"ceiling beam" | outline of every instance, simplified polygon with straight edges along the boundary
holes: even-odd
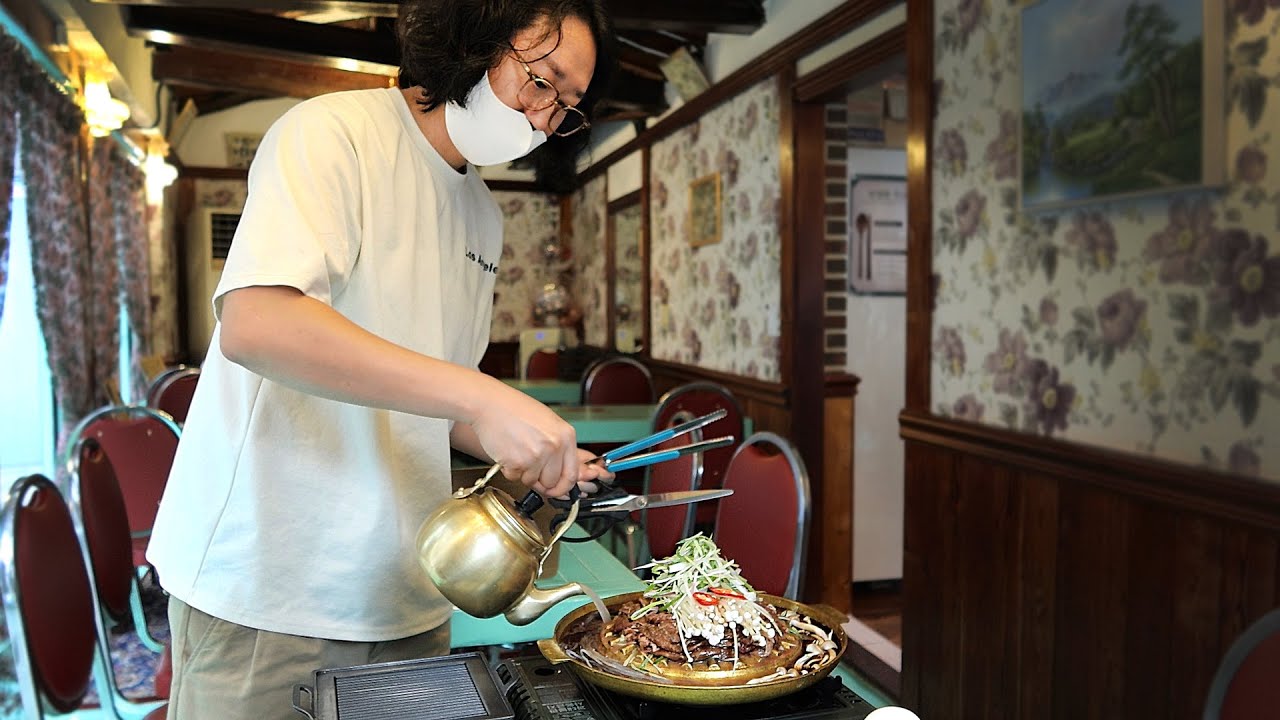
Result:
[[[608,0],[608,8],[617,29],[667,30],[673,32],[750,34],[765,23],[765,14],[761,0]],[[336,11],[362,14],[368,16],[396,17],[399,3],[383,0],[199,0],[198,5],[203,8],[231,10],[293,11],[321,12]],[[192,8],[193,0],[92,0],[97,3],[144,6]]]
[[[390,87],[393,79],[384,75],[351,72],[309,64],[260,58],[219,51],[173,47],[158,51],[153,55],[152,74],[157,82],[180,86],[267,96],[284,96],[304,99],[335,91]]]
[[[191,8],[195,7],[232,10],[258,10],[270,12],[283,11],[304,11],[309,13],[332,12],[352,13],[367,16],[395,17],[398,13],[398,2],[385,0],[200,0],[196,2],[189,0],[92,0],[100,4],[137,5],[183,8]]]
[[[643,30],[664,30],[669,32],[703,34],[710,32],[734,34],[749,34],[759,29],[765,22],[765,14],[761,0],[609,0],[608,4],[615,27],[621,31],[634,29]]]
[[[125,22],[130,34],[164,45],[180,45],[229,51],[269,58],[282,59],[351,71],[392,76],[396,74],[398,61],[395,39],[384,34],[341,27],[320,25],[255,13],[190,8],[183,9],[147,5],[126,7]]]
[[[666,110],[667,104],[665,97],[665,82],[628,74],[624,72],[614,82],[609,94],[598,102],[603,106],[622,107],[632,109],[650,109],[655,115]]]

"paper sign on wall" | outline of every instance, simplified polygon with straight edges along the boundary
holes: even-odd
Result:
[[[861,176],[851,180],[849,209],[850,248],[850,286],[855,293],[899,294],[905,293],[907,268],[906,181],[901,177]]]

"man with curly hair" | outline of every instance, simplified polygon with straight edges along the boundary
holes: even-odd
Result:
[[[612,73],[612,32],[601,0],[427,0],[404,3],[398,25],[401,49],[400,88],[331,93],[295,105],[267,131],[250,170],[248,199],[213,302],[218,321],[147,552],[169,597],[174,669],[170,719],[264,720],[292,718],[291,689],[317,669],[448,654],[450,606],[418,566],[414,541],[420,522],[450,495],[450,448],[500,463],[506,476],[548,496],[563,496],[575,485],[607,477],[576,445],[575,432],[550,409],[476,369],[487,344],[497,263],[502,251],[502,216],[474,166],[505,164],[538,149],[536,167],[544,181],[572,182],[576,157],[587,143],[590,111]]]

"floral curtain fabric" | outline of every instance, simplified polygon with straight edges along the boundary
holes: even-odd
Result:
[[[112,193],[114,142],[100,140],[93,143],[88,170],[89,253],[88,300],[86,306],[89,364],[92,369],[94,385],[99,388],[109,388],[116,382],[120,344],[119,325],[121,304],[120,281],[120,264],[117,260],[117,236]]]
[[[92,408],[95,399],[85,300],[91,296],[88,267],[90,254],[83,187],[80,178],[80,132],[84,117],[71,98],[61,92],[30,59],[22,55],[10,66],[15,86],[22,148],[21,161],[27,183],[27,209],[38,317],[45,340],[53,380],[59,420],[59,448],[70,428]]]
[[[9,238],[14,171],[14,154],[17,135],[16,128],[16,103],[14,99],[13,74],[0,72],[0,317],[3,317],[4,304],[8,273]],[[14,67],[21,50],[15,41],[7,35],[0,34],[0,67]]]
[[[136,397],[145,386],[146,378],[142,366],[142,357],[150,352],[151,323],[150,252],[146,214],[147,210],[144,173],[118,151],[111,153],[112,163],[111,196],[113,225],[116,236],[116,260],[120,268],[119,280],[122,285],[124,304],[128,314],[132,338],[130,364],[132,376],[131,385]]]

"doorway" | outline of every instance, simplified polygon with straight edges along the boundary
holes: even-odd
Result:
[[[824,343],[826,374],[858,377],[853,414],[852,508],[823,507],[824,525],[836,526],[838,514],[852,512],[852,558],[848,631],[855,666],[895,696],[899,690],[901,670],[903,549],[904,545],[903,444],[898,435],[898,414],[905,404],[906,309],[907,81],[904,24],[843,55],[796,85],[795,100],[806,116],[823,115],[825,128],[816,140],[799,134],[796,143],[822,143],[822,162],[798,167],[796,173],[820,177],[821,197],[798,196],[798,213],[819,212],[824,216],[826,337]],[[797,155],[813,158],[816,154],[798,148]]]

